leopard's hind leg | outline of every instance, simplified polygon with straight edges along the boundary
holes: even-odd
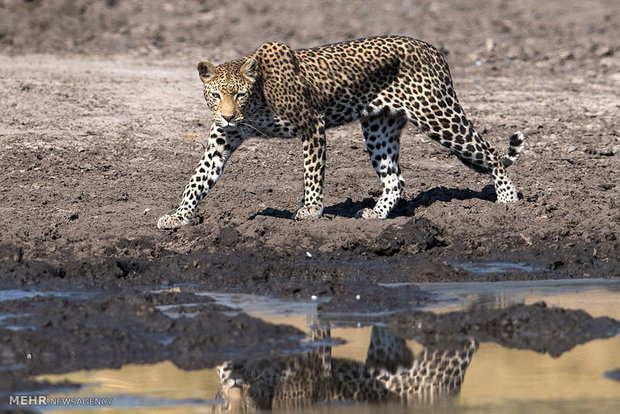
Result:
[[[458,102],[456,95],[451,84],[437,81],[431,85],[430,90],[426,91],[424,96],[418,96],[405,104],[407,115],[410,121],[417,126],[432,139],[451,150],[464,164],[478,172],[490,174],[493,182],[497,197],[497,202],[505,203],[518,201],[517,189],[505,173],[505,167],[515,162],[523,148],[524,135],[519,132],[511,136],[508,154],[502,157],[494,146],[483,138],[474,128],[473,124],[467,119],[463,110]]]
[[[405,125],[407,120],[402,114],[395,114],[389,110],[385,109],[361,118],[361,125],[366,145],[372,164],[382,183],[382,195],[372,209],[366,208],[357,212],[356,217],[368,219],[373,218],[385,219],[400,199],[403,187],[403,181],[400,174],[399,161],[400,137],[402,129]]]

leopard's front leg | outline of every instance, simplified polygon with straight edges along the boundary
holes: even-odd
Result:
[[[182,202],[174,214],[165,215],[159,218],[157,225],[159,229],[173,229],[189,224],[190,220],[195,216],[198,205],[218,181],[223,171],[226,162],[229,157],[241,143],[243,138],[239,131],[230,129],[224,129],[218,126],[214,123],[211,127],[206,149],[202,158],[199,164],[186,187],[183,194]]]
[[[302,220],[308,218],[317,218],[321,216],[323,212],[323,192],[326,150],[325,129],[323,117],[317,117],[302,129],[303,158],[304,162],[304,192],[300,208],[293,214],[292,219],[297,220]]]

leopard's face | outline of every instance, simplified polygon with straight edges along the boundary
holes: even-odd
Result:
[[[253,103],[256,99],[255,85],[256,79],[256,60],[250,57],[229,62],[217,67],[210,62],[204,61],[198,64],[199,75],[204,85],[204,96],[208,105],[214,114],[214,123],[223,128],[233,128],[242,125],[246,119],[246,114],[250,114],[256,109]]]
[[[250,413],[256,411],[256,404],[250,396],[250,385],[237,374],[233,372],[233,361],[225,361],[217,367],[217,371],[220,378],[221,387],[216,396],[216,404],[213,406],[212,413],[223,413],[227,412],[234,413]]]

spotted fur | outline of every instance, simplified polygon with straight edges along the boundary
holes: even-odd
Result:
[[[357,218],[386,218],[400,199],[403,188],[399,162],[401,132],[408,120],[431,138],[449,149],[466,165],[479,172],[489,174],[493,180],[498,202],[515,202],[518,198],[516,188],[505,173],[505,168],[515,162],[523,149],[524,135],[519,132],[511,137],[508,153],[503,156],[474,129],[457,100],[448,66],[440,52],[429,44],[406,37],[386,36],[369,38],[305,49],[292,50],[287,44],[269,43],[260,46],[252,55],[216,66],[207,61],[199,63],[198,72],[204,84],[204,95],[214,117],[205,153],[184,191],[182,201],[175,214],[162,216],[158,222],[158,228],[175,228],[189,223],[199,204],[220,178],[226,161],[245,138],[253,136],[300,137],[303,145],[304,175],[304,191],[300,207],[292,217],[297,220],[322,216],[323,209],[323,190],[326,150],[325,129],[359,119],[371,162],[382,183],[383,191],[374,208],[358,211]]]
[[[373,326],[365,363],[348,359],[331,357],[331,347],[322,345],[310,352],[273,359],[246,361],[226,361],[217,367],[221,385],[213,412],[256,412],[263,410],[289,411],[318,404],[339,401],[379,402],[396,401],[412,405],[435,403],[439,400],[453,397],[459,393],[468,367],[477,349],[478,343],[470,337],[450,341],[441,347],[426,347],[415,356],[404,339],[393,335],[386,326]],[[316,341],[316,333],[320,332],[320,340],[324,343],[329,337],[329,329],[316,329],[310,332],[312,339]]]

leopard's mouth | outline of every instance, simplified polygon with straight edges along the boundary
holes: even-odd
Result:
[[[216,119],[216,123],[219,127],[226,128],[234,128],[238,127],[243,119],[244,118],[234,118],[229,120],[222,118],[218,118]]]

